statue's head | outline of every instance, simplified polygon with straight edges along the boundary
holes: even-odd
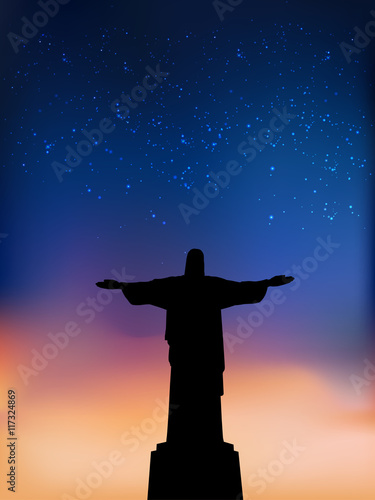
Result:
[[[204,255],[202,251],[198,249],[191,249],[187,254],[185,270],[185,276],[191,278],[199,278],[204,276]]]

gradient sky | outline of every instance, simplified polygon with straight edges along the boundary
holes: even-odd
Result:
[[[363,47],[345,57],[341,43],[352,44],[356,31],[374,20],[371,1],[271,1],[259,4],[245,0],[219,16],[213,2],[105,2],[69,1],[30,38],[28,44],[18,43],[24,21],[42,9],[36,2],[17,0],[1,7],[2,96],[1,119],[2,161],[0,247],[2,267],[0,319],[2,382],[1,412],[6,430],[7,389],[14,388],[17,396],[17,492],[13,497],[19,500],[84,498],[84,490],[76,489],[117,449],[119,462],[86,496],[94,500],[141,499],[146,497],[150,451],[165,438],[169,374],[168,347],[164,340],[165,312],[148,306],[132,307],[121,294],[99,291],[94,282],[120,276],[122,281],[141,281],[183,274],[187,250],[200,247],[205,254],[206,274],[234,280],[259,280],[286,273],[297,277],[294,283],[281,289],[277,300],[270,290],[262,303],[223,311],[226,363],[223,403],[224,437],[239,451],[245,500],[366,500],[375,497],[375,481],[370,466],[375,460],[375,385],[366,376],[366,360],[375,364],[373,325],[374,275],[373,166],[374,40],[355,39]],[[262,488],[254,486],[259,469],[273,463],[294,439],[304,450]],[[11,498],[3,483],[8,470],[5,439],[1,439],[1,499]],[[107,130],[90,151],[80,142],[101,125]],[[74,165],[65,163],[67,150],[90,152]],[[114,109],[113,101],[131,93],[128,116],[122,108]],[[28,373],[34,358],[44,352],[52,356]],[[156,86],[142,95],[135,88],[145,83]],[[65,347],[46,349],[52,338]],[[158,64],[163,77],[151,77]],[[267,134],[272,123],[279,129]]]

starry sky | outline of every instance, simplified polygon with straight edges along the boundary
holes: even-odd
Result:
[[[358,397],[349,376],[363,373],[364,359],[374,360],[373,301],[375,297],[373,195],[374,40],[355,35],[374,19],[371,1],[320,1],[272,0],[263,4],[248,1],[227,3],[195,0],[190,2],[110,1],[104,3],[70,0],[48,16],[35,1],[17,0],[1,7],[2,96],[1,119],[1,204],[0,247],[2,267],[1,298],[1,337],[5,348],[3,393],[11,386],[17,389],[24,417],[18,428],[26,443],[19,453],[32,486],[27,496],[19,479],[20,499],[61,498],[71,490],[77,477],[84,477],[93,458],[107,455],[121,430],[148,417],[157,398],[167,399],[169,370],[164,340],[165,312],[148,306],[131,307],[121,295],[98,291],[94,283],[109,277],[134,282],[183,274],[188,249],[203,249],[207,274],[235,280],[261,280],[279,274],[293,274],[296,282],[283,288],[278,303],[267,296],[263,306],[238,306],[222,313],[226,354],[225,390],[228,437],[244,457],[243,475],[257,467],[257,455],[237,428],[251,419],[252,406],[241,406],[246,390],[259,400],[259,422],[254,415],[254,427],[266,440],[267,426],[273,424],[264,392],[276,399],[284,392],[290,414],[288,418],[310,443],[306,456],[325,431],[303,427],[295,395],[312,392],[316,410],[323,400],[334,416],[345,406],[347,426],[340,443],[361,424],[369,444],[375,433],[367,421],[374,416],[374,387],[367,387]],[[127,490],[121,482],[126,466],[94,492],[93,499],[144,498],[146,489],[149,453],[156,442],[164,441],[165,428],[160,427],[130,460],[133,467]],[[49,484],[38,490],[39,468],[32,461],[38,409],[50,415],[50,439],[60,443],[61,463],[76,462],[76,472],[62,466],[57,487]],[[34,349],[40,353],[53,334],[64,331],[68,321],[77,323],[81,331],[43,370],[23,380],[19,366],[30,366]],[[296,475],[271,485],[259,498],[309,500],[309,474],[294,469]],[[87,431],[79,435],[79,454],[66,444],[75,434],[74,425],[58,432],[51,423],[76,412]],[[116,414],[109,437],[101,427],[108,386]],[[343,491],[321,479],[320,498],[344,500]],[[374,494],[375,486],[363,468],[363,500]],[[47,468],[50,443],[41,436],[40,465]],[[281,425],[275,439],[281,442],[293,431]],[[323,452],[316,448],[307,467],[316,467]],[[261,447],[266,464],[276,454]],[[342,456],[342,448],[333,446],[332,460]],[[362,443],[357,450],[368,458],[370,450]],[[94,435],[98,435],[98,449],[89,446]],[[255,493],[250,484],[243,487],[246,494]],[[306,382],[297,391],[296,378]]]

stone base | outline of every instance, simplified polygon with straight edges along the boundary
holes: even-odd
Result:
[[[186,446],[171,445],[167,442],[158,444],[157,450],[151,452],[150,472],[149,479],[148,500],[242,500],[242,487],[238,452],[235,451],[233,445],[225,442],[209,446],[191,444]]]

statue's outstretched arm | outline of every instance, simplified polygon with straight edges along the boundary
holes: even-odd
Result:
[[[112,279],[106,279],[95,284],[99,287],[106,289],[120,289],[131,305],[151,305],[165,309],[167,309],[168,301],[165,297],[167,295],[166,290],[166,286],[162,284],[167,282],[169,278],[157,279],[147,282],[134,282],[130,283],[117,281]]]
[[[217,288],[221,288],[220,298],[219,300],[220,308],[222,309],[236,305],[247,304],[252,304],[260,302],[265,297],[268,287],[273,286],[279,286],[287,284],[295,279],[291,276],[279,275],[271,278],[259,281],[244,281],[240,282],[218,279],[219,280]]]
[[[289,283],[293,281],[295,277],[282,275],[277,275],[267,281],[267,286],[281,286]]]
[[[111,279],[105,279],[105,280],[101,282],[97,282],[96,285],[97,286],[101,288],[108,289],[122,289],[128,284],[124,282],[119,282],[115,280]]]

